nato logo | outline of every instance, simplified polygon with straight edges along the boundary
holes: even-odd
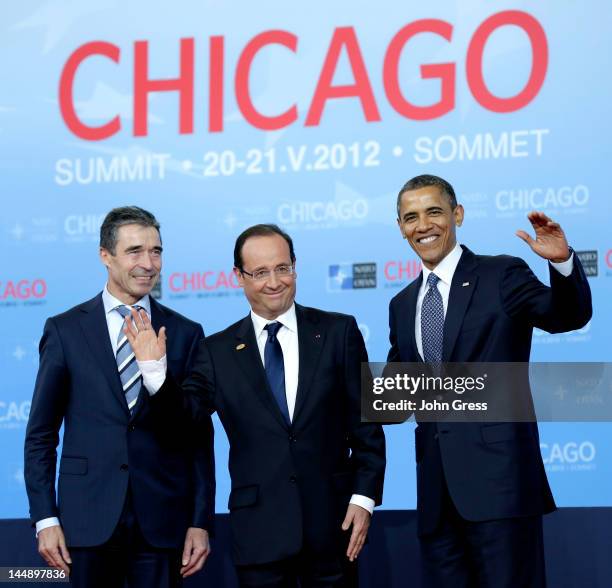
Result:
[[[590,250],[588,251],[576,251],[576,255],[577,255],[583,267],[586,277],[598,277],[598,254],[597,250]]]
[[[329,292],[337,292],[345,290],[360,289],[376,288],[377,283],[376,272],[376,263],[358,263],[350,264],[347,263],[343,264],[336,264],[329,266],[327,286]]]
[[[349,290],[353,288],[353,279],[352,264],[337,264],[329,266],[327,286],[329,291],[334,291]]]

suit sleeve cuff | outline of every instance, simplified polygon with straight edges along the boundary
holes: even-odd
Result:
[[[363,495],[353,494],[350,500],[350,504],[354,504],[368,511],[372,516],[374,509],[375,505],[375,501],[372,499]]]
[[[160,360],[137,361],[143,380],[143,384],[151,397],[160,389],[163,384],[166,377],[167,365],[167,357],[165,354]]]
[[[35,526],[36,530],[36,535],[45,529],[54,526],[59,526],[60,524],[58,517],[49,517],[36,522]]]
[[[571,249],[571,255],[566,261],[557,263],[550,261],[551,266],[565,277],[569,277],[573,270],[574,253]]]

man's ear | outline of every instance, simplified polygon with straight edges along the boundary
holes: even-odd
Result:
[[[401,222],[399,218],[397,218],[396,221],[401,234],[403,239],[406,239],[406,236],[403,229]]]
[[[453,212],[454,217],[456,226],[461,226],[463,222],[464,218],[464,209],[462,205],[458,204],[455,208]]]
[[[111,256],[110,252],[106,249],[100,246],[99,250],[99,254],[101,261],[105,267],[109,268],[110,264],[109,256],[110,257]]]
[[[233,270],[237,278],[240,287],[243,288],[244,286],[244,278],[239,268],[235,267],[234,266]]]

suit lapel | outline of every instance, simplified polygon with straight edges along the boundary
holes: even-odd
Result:
[[[236,343],[233,352],[237,362],[244,373],[245,379],[250,385],[263,404],[271,411],[273,415],[284,428],[288,428],[288,424],[277,403],[269,387],[266,375],[259,351],[251,318],[248,314],[240,323],[236,332]]]
[[[169,317],[161,305],[156,302],[152,297],[149,297],[150,302],[151,314],[151,320],[152,326],[157,333],[159,330],[162,326],[168,327],[168,321]],[[169,337],[173,334],[169,334],[168,333]]]
[[[129,415],[129,411],[118,372],[116,362],[111,343],[101,294],[81,307],[83,313],[80,322],[84,337],[112,392],[116,397],[123,410]]]
[[[452,280],[446,317],[444,326],[443,349],[443,353],[442,357],[443,361],[450,361],[451,356],[457,340],[463,321],[466,312],[475,289],[478,277],[475,271],[477,263],[474,255],[467,247],[461,246],[464,250]]]
[[[303,410],[305,404],[308,398],[308,394],[312,380],[318,364],[319,358],[325,339],[325,333],[322,329],[316,313],[301,306],[296,304],[296,313],[298,329],[299,367],[298,383],[296,401],[293,418],[293,423],[296,422]]]
[[[416,308],[418,295],[423,279],[422,271],[418,278],[410,285],[406,291],[406,297],[401,308],[400,316],[396,316],[396,330],[400,352],[401,361],[422,361],[416,342],[415,333]],[[406,355],[401,352],[403,345],[399,341],[400,337],[408,347]]]

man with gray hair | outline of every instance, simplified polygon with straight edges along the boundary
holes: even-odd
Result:
[[[92,299],[46,321],[40,345],[40,362],[25,440],[25,478],[32,520],[36,527],[39,552],[49,565],[69,572],[72,585],[89,588],[135,586],[164,588],[181,584],[181,576],[188,576],[201,569],[210,551],[208,535],[213,518],[215,489],[212,424],[209,419],[197,433],[156,406],[155,400],[142,385],[142,376],[130,345],[123,332],[124,318],[132,308],[145,312],[153,324],[172,332],[172,342],[167,353],[167,369],[180,381],[189,373],[203,333],[201,326],[153,300],[150,294],[160,275],[162,260],[160,225],[152,214],[136,206],[114,208],[104,219],[100,233],[100,258],[109,275],[104,290]],[[64,429],[57,498],[55,488],[57,449],[62,422]]]

